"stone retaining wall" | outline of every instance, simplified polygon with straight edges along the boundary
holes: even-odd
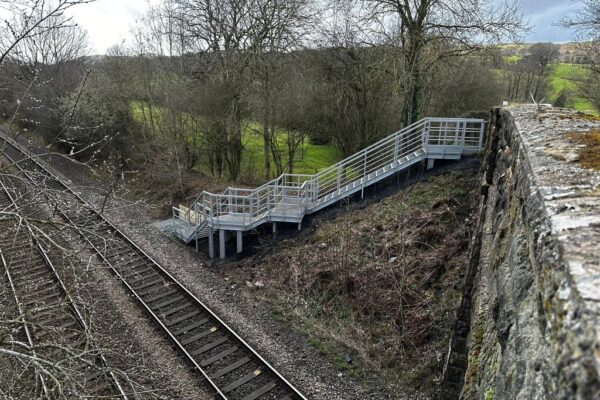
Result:
[[[555,109],[538,110],[533,106],[516,106],[492,111],[482,169],[482,191],[477,229],[472,241],[469,268],[466,274],[463,298],[458,310],[446,363],[441,393],[443,399],[600,399],[600,172],[580,167],[578,145],[569,141],[565,133],[600,128],[600,122],[569,110]]]

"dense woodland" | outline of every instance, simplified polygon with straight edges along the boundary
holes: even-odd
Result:
[[[111,160],[121,168],[171,174],[180,192],[185,192],[185,176],[200,173],[220,180],[248,182],[264,180],[284,172],[297,172],[296,166],[307,156],[307,145],[326,145],[337,150],[333,162],[422,117],[479,115],[503,100],[564,102],[568,92],[549,100],[547,90],[553,63],[561,59],[590,66],[590,77],[598,74],[592,53],[574,46],[562,54],[558,45],[543,43],[511,49],[501,43],[517,41],[526,28],[516,2],[478,1],[442,1],[334,0],[322,2],[299,0],[163,0],[132,28],[134,40],[114,47],[105,55],[90,55],[85,32],[69,20],[64,10],[25,1],[13,8],[13,17],[4,27],[0,71],[0,115],[11,134],[38,133],[48,145],[84,160]],[[583,45],[591,36],[583,20],[563,21],[579,30]],[[583,83],[581,93],[597,103],[595,87]],[[261,153],[258,162],[246,160],[244,155],[249,146]],[[589,1],[590,14],[598,4]],[[74,2],[59,1],[63,6]]]

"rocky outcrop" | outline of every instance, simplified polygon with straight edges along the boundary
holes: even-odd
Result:
[[[471,244],[470,264],[466,276],[463,298],[458,310],[445,368],[442,399],[600,399],[600,172],[582,168],[578,162],[579,147],[568,140],[567,132],[584,131],[600,127],[600,123],[568,110],[554,109],[538,110],[532,106],[519,106],[507,109],[496,109],[492,111],[482,169],[482,192],[477,229]]]

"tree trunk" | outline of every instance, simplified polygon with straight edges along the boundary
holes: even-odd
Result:
[[[415,34],[410,35],[405,55],[406,66],[409,78],[408,87],[403,107],[402,122],[405,126],[409,125],[415,122],[419,119],[420,111],[420,97],[422,89],[422,74],[420,62],[422,47],[420,43],[419,34],[415,32]]]
[[[263,145],[265,176],[265,178],[267,181],[270,177],[270,148],[271,134],[269,129],[271,122],[271,116],[272,112],[271,105],[271,97],[270,78],[268,68],[265,68],[264,82],[265,88],[264,98],[263,127]]]

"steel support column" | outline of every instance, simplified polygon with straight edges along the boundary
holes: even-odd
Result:
[[[237,253],[240,254],[243,250],[243,244],[242,231],[236,231],[237,247]]]
[[[219,249],[220,259],[225,259],[226,255],[225,247],[226,231],[222,229],[219,229]]]
[[[209,257],[210,259],[214,259],[214,240],[213,229],[210,227],[208,227],[208,241],[209,253]]]

